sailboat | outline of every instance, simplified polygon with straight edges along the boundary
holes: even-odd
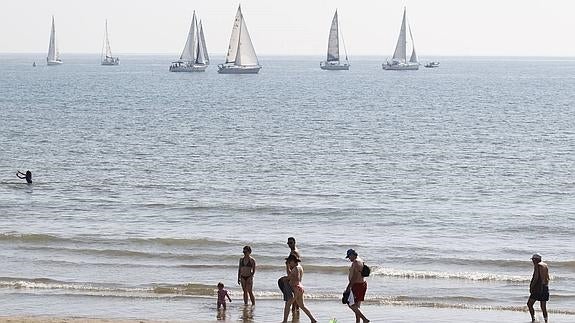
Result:
[[[52,23],[48,53],[46,60],[47,60],[47,65],[50,66],[55,65],[59,65],[63,63],[59,56],[59,51],[57,47],[56,37],[55,30],[54,16],[52,16]]]
[[[239,6],[235,18],[225,63],[218,65],[218,73],[225,74],[257,74],[261,68],[258,61],[245,21],[241,11],[241,6]]]
[[[105,35],[103,48],[101,65],[111,66],[120,64],[119,63],[119,58],[117,57],[113,57],[111,50],[111,48],[109,42],[107,25],[107,21],[106,19],[105,28]]]
[[[387,61],[382,64],[383,69],[388,70],[418,70],[420,65],[417,57],[413,40],[411,29],[407,22],[406,12],[406,8],[404,7],[403,17],[399,36],[393,57],[391,61]],[[410,44],[412,50],[409,60],[407,60],[408,46]],[[409,31],[409,43],[407,37],[407,31]]]
[[[342,38],[342,42],[344,46],[345,60],[346,61],[342,63],[340,60],[339,45],[339,33],[338,14],[336,9],[333,19],[330,30],[328,41],[327,60],[320,62],[320,68],[324,70],[349,70],[349,66],[350,66],[345,47],[345,42],[343,42],[343,36]]]
[[[209,59],[201,21],[200,22],[198,27],[195,11],[194,10],[191,24],[185,46],[180,56],[179,60],[172,63],[169,69],[172,72],[204,72],[209,64]]]

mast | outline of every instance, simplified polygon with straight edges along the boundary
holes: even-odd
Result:
[[[236,56],[234,60],[235,65],[242,65],[241,62],[241,38],[242,34],[243,18],[240,7],[238,7],[238,10],[240,17],[238,32],[238,37],[236,51]]]

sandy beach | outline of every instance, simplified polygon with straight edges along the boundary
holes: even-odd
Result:
[[[157,322],[161,321],[137,320],[111,319],[90,318],[82,317],[60,317],[38,316],[17,316],[15,317],[0,317],[0,322],[5,323],[20,322],[37,323],[35,322],[54,323],[72,323],[76,322],[95,323],[140,323]]]
[[[138,313],[133,313],[135,318],[97,318],[90,315],[82,316],[20,316],[0,317],[0,323],[21,322],[74,323],[78,322],[95,323],[127,323],[188,322],[197,323],[220,322],[247,322],[258,323],[281,322],[283,302],[276,300],[262,300],[254,307],[234,303],[230,304],[224,316],[211,309],[204,306],[200,306],[190,313],[190,318],[185,320],[149,320],[144,317],[138,318]],[[373,322],[417,323],[446,322],[490,323],[495,322],[530,322],[528,311],[520,311],[479,310],[444,308],[431,308],[400,306],[385,306],[370,304],[366,304],[362,307],[367,317]],[[307,300],[306,304],[318,321],[327,323],[331,319],[336,318],[338,323],[348,323],[354,321],[353,313],[345,306],[334,301],[321,301]],[[550,320],[555,323],[565,323],[572,322],[572,316],[555,313],[550,305]],[[299,320],[292,320],[291,315],[289,322],[309,322],[302,311]],[[537,311],[537,319],[543,321],[540,311]]]

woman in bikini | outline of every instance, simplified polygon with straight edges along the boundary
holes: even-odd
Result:
[[[293,303],[297,304],[302,311],[308,316],[312,323],[316,323],[317,322],[309,310],[305,305],[303,299],[304,289],[301,281],[303,277],[303,267],[299,263],[301,260],[294,255],[290,255],[286,260],[288,265],[289,271],[288,277],[289,283],[294,293],[294,297],[290,300],[286,301],[284,309],[284,318],[282,323],[286,323],[289,315],[291,304]]]
[[[238,277],[238,284],[242,286],[243,294],[244,304],[248,306],[248,294],[251,301],[252,305],[255,305],[255,298],[252,290],[253,286],[253,277],[255,273],[256,269],[256,264],[255,259],[250,256],[252,251],[250,246],[245,246],[243,249],[244,256],[239,260]]]

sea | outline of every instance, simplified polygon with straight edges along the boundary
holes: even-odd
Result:
[[[325,322],[333,311],[342,311],[341,294],[346,286],[349,263],[345,251],[353,247],[372,269],[364,309],[368,313],[402,312],[397,322],[411,322],[410,313],[443,313],[434,322],[448,322],[450,313],[463,313],[458,322],[476,322],[476,318],[501,315],[507,322],[530,322],[526,307],[532,270],[531,255],[539,252],[551,270],[549,315],[556,322],[575,322],[575,58],[538,57],[423,57],[421,61],[440,60],[440,67],[401,72],[381,70],[381,57],[354,57],[349,71],[324,71],[319,69],[320,56],[260,56],[263,67],[258,75],[219,75],[216,70],[224,55],[212,57],[212,64],[205,73],[171,73],[167,70],[174,55],[121,55],[119,66],[100,66],[98,55],[63,55],[64,65],[47,68],[43,54],[0,54],[0,315],[67,316],[167,320],[216,320],[216,283],[223,282],[233,298],[225,320],[262,323],[280,321],[284,304],[276,280],[285,274],[284,259],[288,254],[287,237],[295,237],[302,259],[307,303],[325,310],[317,315]],[[244,315],[241,289],[237,284],[238,261],[245,245],[251,246],[257,265],[254,284],[257,311]],[[15,177],[17,170],[33,172],[33,185]],[[337,322],[353,322],[353,313],[348,314]]]

